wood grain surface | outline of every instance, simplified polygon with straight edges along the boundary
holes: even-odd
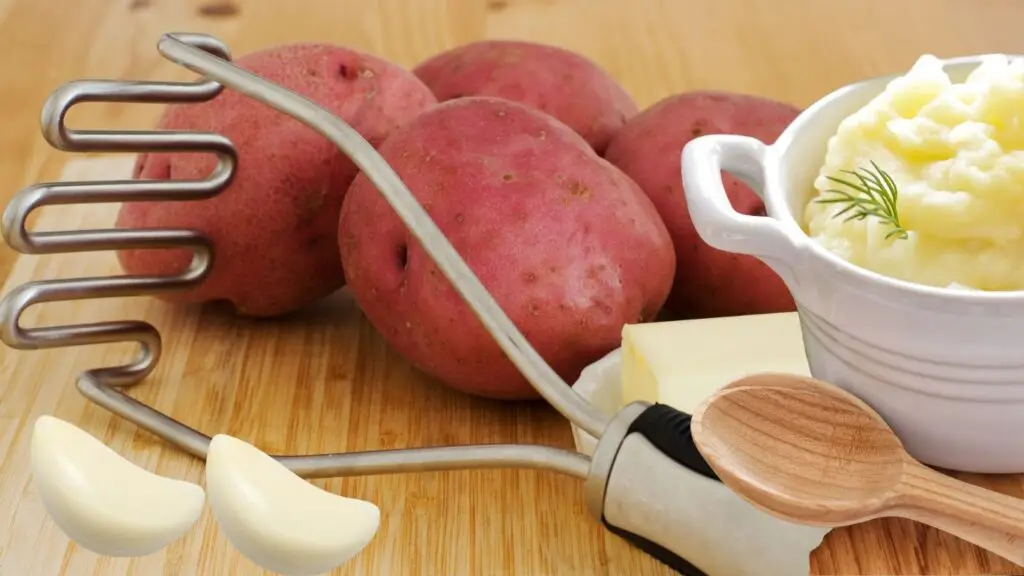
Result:
[[[49,149],[38,133],[39,108],[47,94],[63,82],[77,78],[184,79],[190,74],[163,60],[154,48],[158,36],[171,30],[215,33],[240,54],[281,41],[330,40],[377,53],[407,66],[452,45],[481,38],[512,37],[539,40],[574,49],[602,63],[645,106],[673,92],[704,87],[753,92],[805,106],[832,89],[868,76],[905,70],[921,52],[942,56],[1024,51],[1024,2],[1005,0],[575,0],[0,0],[0,201],[26,184],[60,177],[70,156]],[[512,406],[468,398],[421,377],[389,349],[342,292],[306,312],[283,321],[245,322],[211,309],[174,307],[145,298],[43,306],[25,315],[30,325],[127,318],[146,318],[162,330],[168,350],[156,374],[132,393],[206,432],[231,432],[269,451],[298,453],[476,442],[528,442],[571,447],[569,425],[544,405]],[[319,481],[329,490],[376,501],[385,513],[381,531],[366,551],[336,573],[359,575],[667,575],[666,569],[607,533],[587,515],[579,481],[532,471],[473,471]],[[126,345],[37,352],[0,351],[0,574],[15,576],[158,574],[215,576],[262,573],[231,549],[206,513],[192,533],[160,554],[133,560],[101,558],[71,545],[46,517],[27,473],[27,452],[32,420],[50,413],[82,426],[147,468],[172,477],[201,480],[202,465],[86,403],[73,389],[73,376],[84,368],[123,360],[131,351]],[[814,574],[1024,574],[1017,568],[947,535],[904,521],[876,521],[834,531],[811,557]],[[0,252],[0,274],[8,279],[5,290],[31,279],[114,273],[117,269],[111,254],[19,258],[4,246]],[[143,128],[151,126],[160,108],[140,105],[88,105],[70,116],[76,127]],[[41,230],[109,226],[116,206],[50,208],[36,221]],[[64,178],[95,178],[125,175],[127,159],[68,163]],[[968,479],[1018,497],[1024,496],[1021,477],[972,477]]]

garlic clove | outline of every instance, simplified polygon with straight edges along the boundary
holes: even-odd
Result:
[[[201,515],[205,497],[203,489],[195,484],[154,474],[131,462],[82,429],[53,416],[42,416],[35,421],[30,450],[30,466],[34,484],[48,513],[59,529],[80,546],[100,555],[118,557],[145,556],[159,551],[191,529]]]
[[[379,528],[380,510],[373,503],[341,496],[325,491],[296,475],[276,460],[248,443],[227,435],[213,437],[207,457],[206,486],[210,505],[222,531],[234,547],[250,560],[264,569],[290,576],[308,576],[328,572],[346,562],[362,550],[373,538]]]

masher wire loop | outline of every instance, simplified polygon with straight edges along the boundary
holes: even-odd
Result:
[[[87,399],[190,453],[205,459],[210,437],[126,395],[119,388],[139,383],[153,371],[161,354],[161,338],[157,328],[143,321],[115,321],[73,325],[25,328],[20,325],[21,313],[34,304],[72,300],[153,295],[188,288],[205,281],[215,256],[210,241],[196,231],[167,229],[28,232],[25,222],[32,211],[49,205],[147,201],[185,201],[213,198],[231,183],[236,165],[236,149],[228,139],[218,134],[194,132],[70,130],[64,123],[67,112],[78,102],[184,103],[209,101],[227,86],[304,123],[334,143],[367,175],[520,371],[551,405],[587,432],[598,438],[609,419],[577,394],[546,364],[500,307],[394,171],[354,129],[313,102],[231,64],[228,49],[218,39],[202,34],[163,35],[157,48],[168,59],[206,77],[194,83],[87,80],[71,82],[53,92],[42,110],[43,137],[56,149],[74,152],[208,152],[218,156],[217,168],[205,180],[59,182],[30,186],[17,193],[2,214],[2,231],[5,242],[22,254],[47,254],[126,249],[187,248],[194,254],[190,266],[182,274],[171,276],[125,276],[33,281],[15,288],[0,301],[0,339],[11,348],[28,350],[130,341],[140,344],[139,356],[129,364],[87,370],[78,376],[77,388]],[[473,468],[516,467],[547,469],[582,478],[587,476],[590,460],[575,452],[543,446],[498,444],[437,447],[299,456],[276,457],[295,472],[307,478]]]

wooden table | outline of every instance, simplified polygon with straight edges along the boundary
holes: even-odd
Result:
[[[154,49],[159,34],[169,31],[197,31],[217,34],[238,54],[274,43],[305,40],[332,41],[371,51],[408,66],[441,49],[482,37],[518,37],[556,43],[590,56],[609,68],[644,107],[677,90],[712,88],[759,93],[805,106],[834,88],[863,77],[904,70],[924,51],[944,56],[1024,50],[1024,4],[1014,0],[632,0],[174,0],[0,0],[0,99],[4,122],[0,134],[0,188],[3,200],[25,184],[59,177],[69,156],[50,150],[38,133],[38,111],[48,92],[64,81],[84,77],[184,79],[188,74],[163,60]],[[45,306],[26,315],[30,325],[109,318],[145,318],[162,328],[169,352],[156,374],[133,393],[205,431],[233,433],[275,453],[506,441],[572,446],[568,424],[544,406],[508,406],[464,397],[423,378],[390,351],[344,294],[297,318],[280,322],[243,322],[209,310],[174,308],[147,299]],[[382,529],[368,549],[336,574],[451,575],[665,575],[669,571],[604,531],[585,512],[581,483],[551,474],[526,471],[477,471],[320,481],[327,489],[376,501],[385,513]],[[229,547],[207,512],[194,531],[162,553],[131,561],[97,557],[68,543],[46,518],[26,470],[32,419],[46,412],[73,421],[148,468],[169,476],[201,481],[202,465],[84,402],[72,388],[73,375],[83,368],[124,358],[130,348],[114,346],[32,353],[0,349],[0,574],[15,576],[147,574],[186,575],[254,574],[260,572]],[[879,521],[833,532],[811,558],[815,574],[1023,574],[1021,570],[948,536],[905,522]],[[110,254],[19,259],[5,246],[0,254],[0,272],[10,287],[29,279],[114,272]],[[131,128],[149,127],[160,110],[156,107],[94,105],[71,115],[76,126]],[[114,207],[55,209],[43,217],[47,229],[109,225]],[[69,164],[65,177],[123,176],[125,162]],[[972,477],[977,482],[1017,496],[1024,495],[1020,477]]]

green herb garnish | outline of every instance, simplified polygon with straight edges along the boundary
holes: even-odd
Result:
[[[817,199],[816,203],[829,204],[845,204],[846,206],[832,216],[836,217],[847,215],[844,221],[863,220],[869,216],[873,216],[890,225],[893,229],[884,237],[888,239],[894,237],[901,239],[908,238],[907,231],[901,227],[897,208],[898,190],[896,184],[889,175],[872,161],[871,165],[873,169],[861,168],[852,171],[846,170],[841,172],[857,178],[855,183],[845,179],[827,176],[830,181],[844,186],[853,191],[831,189],[824,191],[832,196]]]

